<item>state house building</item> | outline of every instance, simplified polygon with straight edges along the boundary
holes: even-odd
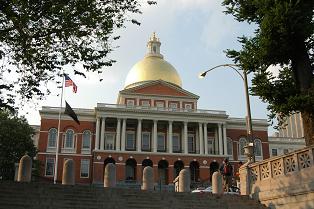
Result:
[[[215,160],[220,163],[227,157],[235,165],[240,161],[245,161],[243,147],[246,143],[246,124],[244,118],[231,118],[223,111],[198,109],[197,103],[199,96],[182,88],[182,81],[176,69],[164,59],[160,51],[160,42],[154,33],[147,43],[147,53],[144,58],[135,64],[127,76],[124,88],[118,94],[117,104],[98,103],[93,109],[87,109],[73,108],[80,121],[80,126],[66,115],[62,115],[61,123],[57,180],[61,181],[63,163],[65,159],[74,159],[76,183],[97,184],[103,184],[104,168],[107,163],[115,163],[117,174],[116,178],[118,184],[140,184],[142,179],[142,171],[145,166],[153,166],[155,182],[166,185],[171,184],[182,168],[190,168],[192,182],[200,182],[208,180],[210,164]],[[40,135],[38,145],[39,150],[38,158],[42,163],[41,175],[45,178],[53,180],[55,159],[59,108],[51,107],[43,107],[40,111],[41,118]],[[253,126],[256,149],[256,159],[261,160],[269,157],[267,130],[268,125],[266,120],[253,120]]]

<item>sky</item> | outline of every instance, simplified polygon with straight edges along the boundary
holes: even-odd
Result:
[[[204,79],[199,79],[199,73],[217,65],[233,62],[228,59],[223,51],[227,49],[240,49],[241,45],[237,42],[237,38],[243,35],[252,36],[256,26],[245,23],[240,23],[234,20],[233,16],[224,14],[225,9],[221,4],[221,0],[158,0],[156,5],[148,5],[144,2],[142,8],[143,14],[134,16],[142,25],[127,23],[125,28],[117,30],[115,35],[121,35],[120,39],[112,44],[116,47],[109,57],[118,61],[111,67],[104,68],[102,74],[89,74],[86,79],[80,76],[71,74],[69,66],[64,68],[65,72],[69,71],[70,76],[79,88],[75,95],[70,88],[65,88],[64,97],[73,108],[93,108],[99,103],[106,103],[115,104],[119,91],[123,89],[126,77],[132,66],[142,59],[146,52],[146,42],[154,31],[161,40],[161,52],[166,60],[174,66],[181,77],[183,88],[199,96],[198,109],[217,110],[224,110],[231,117],[246,117],[246,109],[244,84],[240,77],[230,68],[218,68],[208,73]],[[52,94],[36,105],[29,104],[25,106],[23,112],[31,125],[41,124],[38,110],[43,106],[60,106],[60,89],[56,88],[56,85],[50,84]],[[250,96],[252,118],[267,119],[267,104],[263,103],[259,98]],[[274,131],[271,127],[269,135]]]

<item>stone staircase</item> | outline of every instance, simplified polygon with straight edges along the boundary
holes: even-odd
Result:
[[[106,188],[96,187],[92,185],[87,186],[83,185],[67,186],[44,183],[27,183],[5,182],[0,182],[0,209],[208,209],[212,208],[219,209],[266,209],[267,207],[248,197],[249,196],[229,195],[218,196],[206,193],[199,194],[195,193],[153,192],[143,191],[130,189]]]

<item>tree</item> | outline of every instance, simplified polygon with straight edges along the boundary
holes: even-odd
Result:
[[[314,144],[314,62],[313,50],[314,42],[314,1],[304,0],[249,0],[245,1],[239,0],[224,0],[223,4],[227,8],[226,13],[234,16],[236,20],[256,24],[257,28],[253,37],[242,37],[238,39],[242,45],[242,49],[238,51],[234,50],[226,50],[227,56],[232,59],[243,69],[254,73],[252,84],[251,93],[260,97],[263,101],[269,103],[268,108],[271,112],[270,117],[273,118],[277,117],[281,123],[285,117],[296,112],[301,112],[303,120],[304,133],[306,144],[310,145]],[[272,74],[267,68],[272,65],[279,65],[280,69],[277,77]]]
[[[36,98],[41,98],[50,91],[42,85],[62,74],[61,67],[68,64],[73,65],[79,63],[83,66],[84,71],[74,69],[74,74],[79,74],[84,76],[85,71],[101,73],[101,68],[105,66],[111,66],[115,61],[106,57],[113,49],[112,42],[120,37],[112,35],[115,29],[123,27],[126,20],[136,24],[141,24],[128,16],[127,13],[140,13],[138,0],[24,0],[0,0],[0,62],[5,64],[0,65],[0,109],[6,108],[13,110],[15,98],[14,89],[25,100],[30,100]],[[16,76],[20,78],[16,81],[3,78],[6,77],[10,78]],[[148,4],[157,4],[153,1],[147,1]]]
[[[15,163],[19,162],[20,158],[26,153],[31,157],[35,157],[37,150],[34,145],[32,139],[33,134],[34,136],[34,128],[30,127],[25,118],[19,118],[15,116],[8,112],[0,111],[0,178],[5,179],[14,179]]]

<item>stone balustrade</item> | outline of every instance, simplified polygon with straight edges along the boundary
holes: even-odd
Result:
[[[289,153],[288,154],[274,157],[255,163],[249,165],[251,172],[250,172],[252,183],[253,185],[257,181],[262,181],[266,179],[272,178],[289,174],[296,172],[314,165],[313,158],[314,146],[306,148]]]
[[[265,204],[271,208],[282,209],[288,209],[292,208],[295,209],[314,208],[314,163],[313,159],[314,150],[314,146],[310,146],[284,155],[274,157],[255,163],[247,163],[240,167],[240,187],[242,195],[249,195]]]

